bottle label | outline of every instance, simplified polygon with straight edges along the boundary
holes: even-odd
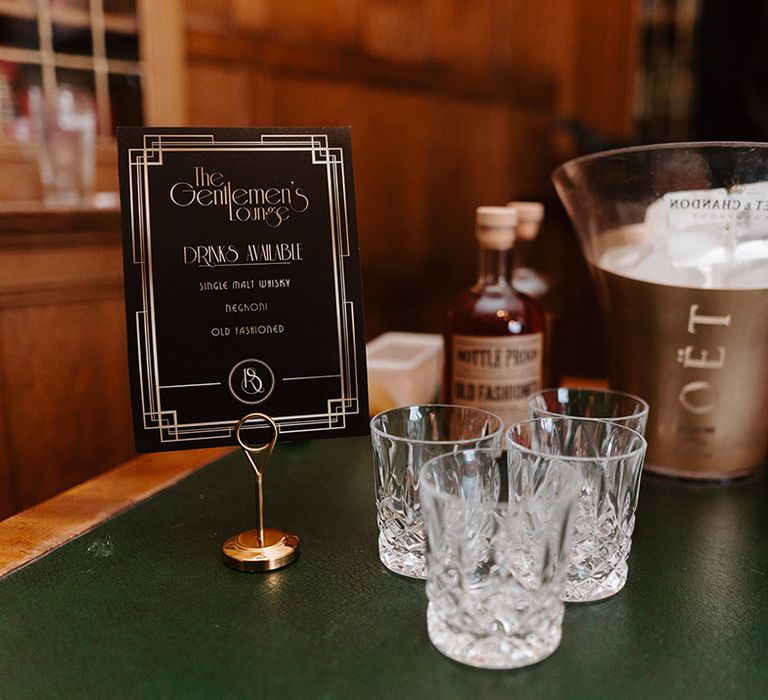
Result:
[[[539,333],[508,337],[455,335],[453,339],[451,393],[455,403],[467,406],[474,406],[488,410],[502,418],[506,425],[528,418],[528,396],[541,388],[543,348],[543,335]]]

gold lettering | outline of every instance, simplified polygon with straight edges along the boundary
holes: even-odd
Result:
[[[700,381],[695,381],[689,383],[684,386],[679,395],[679,400],[684,409],[695,415],[703,415],[712,411],[717,403],[717,396],[713,388],[708,382]],[[694,401],[697,394],[700,396],[700,401]]]
[[[682,349],[678,350],[678,362],[687,368],[714,369],[719,369],[723,367],[725,362],[726,351],[723,346],[718,346],[719,358],[714,360],[709,359],[707,350],[701,350],[701,354],[698,358],[691,355],[695,350],[694,346],[690,345]]]
[[[688,327],[688,332],[692,334],[696,334],[696,325],[722,325],[726,326],[730,325],[731,315],[723,316],[710,316],[696,314],[699,308],[699,304],[693,304],[690,308]]]

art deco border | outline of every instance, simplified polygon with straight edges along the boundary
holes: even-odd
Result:
[[[151,258],[152,230],[149,206],[149,179],[152,167],[163,166],[163,155],[168,152],[181,151],[207,152],[212,151],[300,151],[309,153],[313,165],[326,168],[329,209],[329,230],[335,268],[335,300],[339,363],[339,396],[327,400],[327,410],[323,413],[272,416],[279,426],[281,434],[306,434],[345,429],[347,416],[359,413],[358,376],[354,305],[347,297],[345,267],[350,252],[343,150],[329,145],[325,134],[264,134],[256,141],[217,141],[213,134],[157,134],[144,136],[143,147],[128,150],[132,262],[140,267],[142,296],[141,307],[135,314],[141,405],[144,430],[158,430],[161,443],[179,443],[232,437],[237,420],[226,420],[197,423],[180,423],[178,410],[163,404],[159,374],[153,272],[148,262]],[[293,381],[311,381],[311,377],[296,377]],[[264,426],[255,421],[250,427],[257,429]]]

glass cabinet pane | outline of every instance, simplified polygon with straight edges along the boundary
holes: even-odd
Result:
[[[6,14],[0,14],[0,46],[6,46],[10,47],[36,50],[39,49],[39,36],[37,22],[35,19],[29,19],[22,17],[10,16]]]
[[[106,54],[109,59],[110,58],[135,61],[139,61],[139,52],[138,37],[134,34],[111,31],[105,32]]]
[[[72,54],[88,56],[92,55],[93,51],[93,45],[90,27],[80,27],[57,23],[53,23],[53,50],[57,53]]]

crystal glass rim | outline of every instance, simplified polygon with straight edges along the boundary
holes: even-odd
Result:
[[[407,406],[397,407],[380,412],[371,419],[370,424],[371,432],[394,441],[423,445],[470,445],[481,439],[486,439],[499,435],[503,437],[505,428],[504,423],[496,414],[481,408],[448,404],[415,404]],[[413,409],[438,408],[458,409],[465,411],[472,411],[486,416],[496,421],[499,427],[486,435],[454,440],[424,440],[395,435],[382,431],[373,424],[384,415]]]
[[[444,503],[459,503],[461,498],[445,492],[437,490],[429,481],[425,476],[427,468],[434,462],[455,458],[462,454],[473,453],[487,454],[494,463],[502,452],[489,447],[480,447],[476,449],[466,448],[445,454],[431,457],[419,467],[419,490],[423,489],[429,492],[429,495],[439,499]]]
[[[430,496],[439,499],[444,503],[457,504],[461,501],[460,497],[437,490],[425,476],[426,469],[433,463],[454,458],[463,453],[475,453],[488,454],[494,462],[501,454],[499,450],[488,448],[466,448],[453,452],[435,456],[426,461],[419,469],[419,488],[428,492]],[[570,465],[566,463],[568,474],[569,486],[575,489],[579,487],[582,480],[582,476],[580,472]]]
[[[508,427],[505,433],[505,445],[508,440],[517,451],[540,457],[555,458],[568,462],[584,463],[593,462],[597,459],[602,461],[613,462],[642,455],[647,450],[647,442],[641,434],[632,429],[607,419],[585,418],[557,414],[556,416],[530,419],[517,422]],[[557,455],[522,446],[511,438],[511,433],[517,426],[538,423],[546,420],[561,423],[568,421],[577,421],[586,423],[601,424],[609,423],[617,429],[631,433],[640,440],[639,446],[633,450],[618,455],[585,457],[565,455]]]
[[[548,417],[562,417],[581,418],[581,416],[575,416],[551,411],[530,406],[534,397],[541,396],[553,392],[557,392],[563,389],[570,391],[578,391],[598,393],[602,393],[611,396],[618,396],[636,401],[644,408],[642,412],[618,416],[612,416],[607,418],[589,417],[583,417],[612,422],[631,419],[649,413],[650,409],[649,403],[637,395],[627,392],[609,389],[601,389],[585,387],[553,387],[540,390],[530,395],[528,401],[529,408],[533,408]]]
[[[650,144],[606,150],[579,156],[564,162],[554,169],[551,174],[551,179],[557,181],[564,172],[574,166],[580,166],[595,160],[656,150],[708,149],[713,148],[760,148],[768,150],[768,142],[732,141],[690,141],[688,142],[679,142]]]

